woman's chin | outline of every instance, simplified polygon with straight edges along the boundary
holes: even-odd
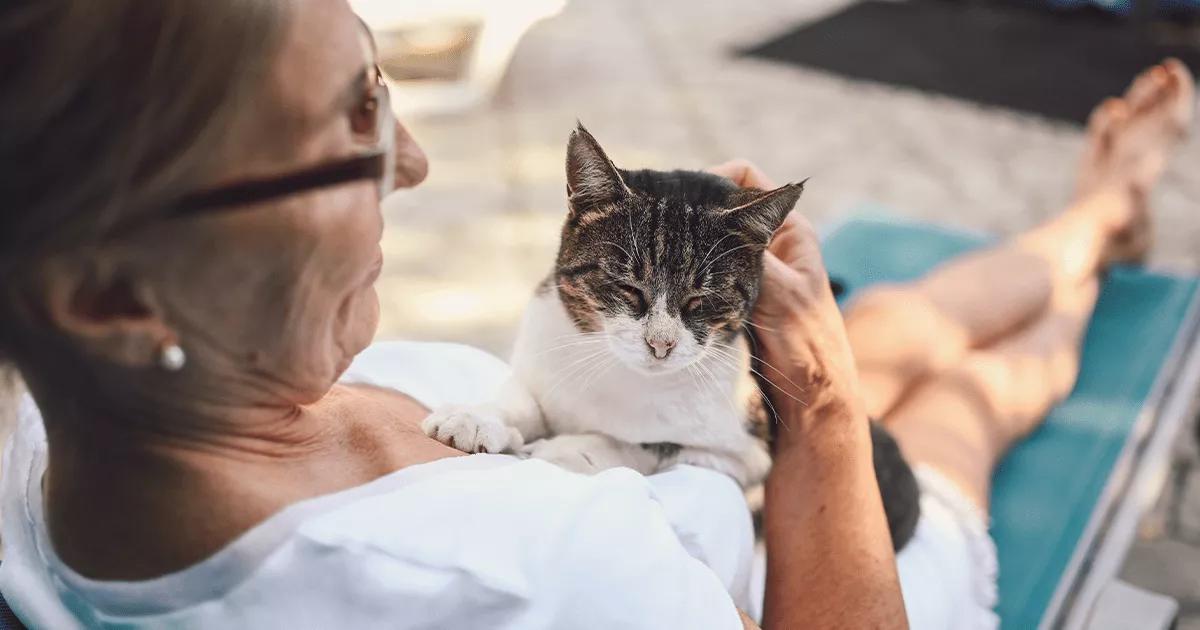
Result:
[[[336,363],[338,377],[349,367],[355,357],[373,342],[380,320],[380,305],[378,295],[373,285],[368,285],[347,299],[348,303],[343,306],[350,315],[346,320],[340,333],[336,336],[342,356]]]

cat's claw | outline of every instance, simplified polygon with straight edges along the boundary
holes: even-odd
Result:
[[[470,453],[492,453],[511,452],[520,449],[524,443],[521,433],[513,427],[507,425],[497,413],[486,408],[466,406],[448,406],[435,411],[422,422],[422,429],[425,434],[448,446]]]

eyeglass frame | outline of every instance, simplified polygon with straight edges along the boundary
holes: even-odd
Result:
[[[380,66],[373,64],[373,95],[377,103],[375,128],[379,135],[375,147],[365,153],[352,157],[335,159],[291,173],[238,182],[189,194],[169,206],[166,212],[159,212],[136,222],[119,225],[120,232],[126,232],[151,220],[167,220],[214,213],[240,210],[249,205],[333,186],[370,179],[378,181],[379,200],[394,190],[396,118],[391,106],[390,93]]]
[[[380,199],[394,189],[395,131],[396,120],[391,107],[390,92],[383,78],[382,70],[375,64],[373,90],[377,105],[377,118],[375,126],[379,137],[375,148],[366,154],[333,160],[292,173],[263,179],[239,182],[189,195],[173,206],[173,215],[180,216],[219,208],[244,205],[365,179],[378,179]]]

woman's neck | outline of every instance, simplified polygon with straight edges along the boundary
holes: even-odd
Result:
[[[60,557],[79,573],[102,579],[145,579],[183,568],[212,554],[240,534],[293,502],[359,485],[404,466],[452,454],[433,450],[417,425],[426,411],[408,398],[384,399],[380,393],[338,386],[317,404],[284,408],[253,407],[219,414],[192,414],[158,422],[151,416],[68,416],[52,402],[44,411],[50,457],[43,483],[47,524]]]

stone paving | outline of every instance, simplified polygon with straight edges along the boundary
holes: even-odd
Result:
[[[458,340],[504,354],[523,305],[535,284],[550,268],[564,211],[563,155],[567,136],[577,118],[586,124],[620,165],[632,167],[698,168],[743,155],[780,180],[812,178],[799,208],[818,224],[834,221],[864,201],[881,202],[918,218],[999,234],[1013,234],[1062,208],[1070,191],[1083,133],[1076,127],[915,91],[858,82],[819,72],[736,56],[735,51],[843,7],[848,0],[654,0],[572,0],[563,13],[534,27],[523,41],[492,104],[467,113],[405,121],[429,153],[433,169],[426,185],[387,201],[386,266],[380,285],[383,307],[381,336]],[[1200,461],[1188,438],[1181,441],[1173,481],[1124,568],[1129,580],[1178,597],[1185,608],[1181,628],[1200,629]],[[1155,195],[1157,249],[1151,264],[1168,269],[1194,270],[1200,262],[1200,160],[1200,134],[1193,134]]]

